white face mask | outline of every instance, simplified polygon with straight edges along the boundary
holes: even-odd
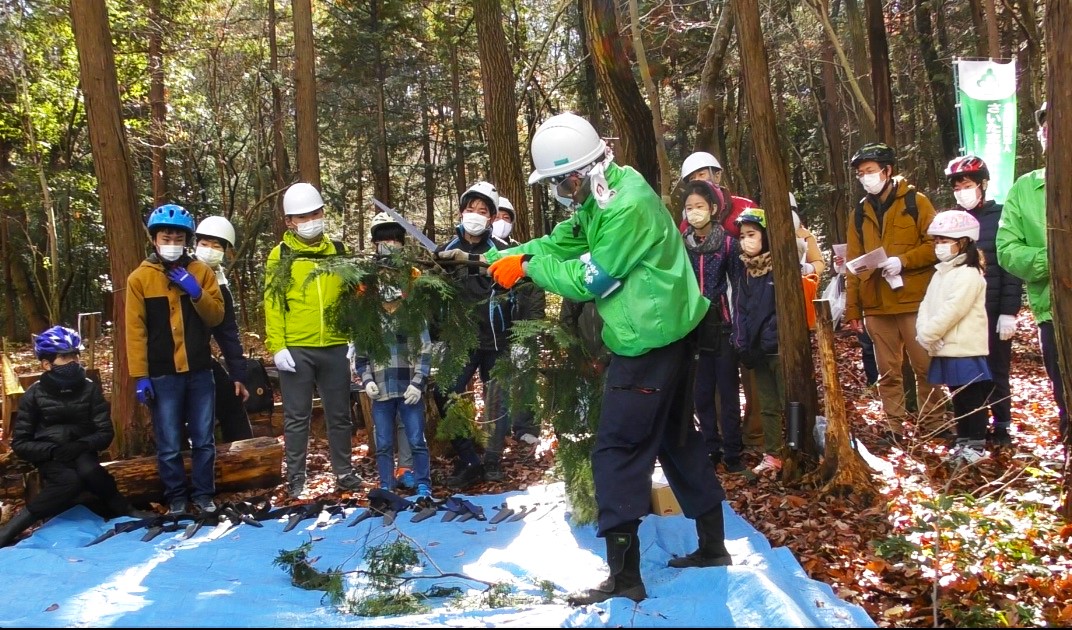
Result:
[[[224,257],[224,251],[208,247],[200,246],[195,249],[195,254],[198,259],[215,269],[220,265]]]
[[[185,247],[181,245],[162,245],[158,246],[158,255],[163,261],[172,262],[179,259],[182,255],[184,253]]]
[[[978,194],[980,190],[977,186],[970,188],[966,188],[954,191],[954,196],[958,204],[959,205],[966,210],[971,210],[977,206],[981,200],[981,195]]]
[[[480,236],[486,231],[488,223],[488,218],[479,213],[462,213],[461,226],[465,232],[473,236]]]
[[[882,172],[878,173],[871,173],[858,177],[858,179],[867,193],[872,194],[877,194],[881,192],[886,185],[886,181],[883,177]]]
[[[949,261],[956,257],[959,252],[954,252],[954,243],[942,243],[940,244],[935,244],[935,253],[938,259],[943,262]]]
[[[300,237],[307,240],[311,240],[323,234],[324,228],[324,219],[313,219],[300,224],[295,227],[295,233]]]
[[[686,211],[686,219],[691,226],[697,229],[701,229],[711,222],[711,213],[705,209],[696,209],[690,209]]]
[[[740,241],[742,252],[749,256],[755,256],[761,253],[762,249],[762,233],[757,233],[749,236],[742,237]]]
[[[376,243],[376,253],[380,255],[388,256],[398,251],[402,248],[402,244],[392,241],[384,241],[382,242]]]
[[[492,233],[494,237],[501,239],[507,239],[512,231],[513,224],[510,222],[503,219],[497,219],[492,224]]]

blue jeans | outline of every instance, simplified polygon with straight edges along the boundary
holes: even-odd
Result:
[[[215,384],[211,369],[153,377],[151,378],[155,396],[150,404],[157,455],[158,472],[164,487],[165,498],[168,502],[186,499],[186,478],[181,451],[183,447],[183,430],[185,426],[192,447],[191,464],[192,498],[211,497],[215,494],[214,469],[216,454],[214,439]]]
[[[381,487],[391,489],[394,485],[394,459],[395,419],[397,415],[404,429],[412,453],[414,474],[418,485],[423,484],[431,488],[429,455],[425,435],[425,405],[423,399],[412,405],[405,404],[402,397],[372,401],[372,414],[375,427],[376,441],[376,461]]]

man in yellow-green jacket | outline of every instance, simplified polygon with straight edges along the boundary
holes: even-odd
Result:
[[[647,597],[640,571],[639,520],[650,511],[651,474],[658,459],[686,516],[695,519],[700,542],[699,549],[670,561],[674,568],[725,566],[733,563],[724,545],[723,490],[692,419],[690,367],[694,352],[689,338],[710,306],[701,294],[677,228],[656,192],[635,169],[616,165],[606,145],[589,122],[569,112],[548,118],[533,134],[531,153],[536,169],[529,178],[530,185],[547,179],[557,200],[575,212],[550,234],[504,251],[490,250],[483,255],[493,263],[489,271],[500,285],[509,288],[525,275],[542,288],[578,302],[594,301],[603,322],[602,338],[611,353],[592,463],[598,514],[598,535],[605,538],[610,576],[600,586],[570,596],[573,605],[601,602],[619,596],[639,601]]]
[[[330,240],[324,234],[324,203],[317,189],[308,183],[296,183],[286,190],[283,204],[287,230],[281,243],[271,250],[266,263],[264,307],[266,322],[266,349],[272,353],[278,371],[284,414],[284,437],[287,487],[291,497],[298,497],[303,491],[306,479],[306,460],[314,386],[323,405],[331,465],[339,491],[357,491],[363,481],[354,471],[351,460],[350,384],[351,380],[347,337],[328,322],[327,313],[345,288],[342,279],[333,274],[320,274],[306,283],[320,261],[327,257],[345,254],[343,243]],[[273,289],[273,280],[288,263],[290,278],[283,300]]]

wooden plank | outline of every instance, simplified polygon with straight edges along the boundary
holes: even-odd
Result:
[[[5,351],[0,353],[0,442],[6,445],[10,445],[12,424],[17,408],[19,399],[24,392],[24,388],[14,371],[12,363]]]

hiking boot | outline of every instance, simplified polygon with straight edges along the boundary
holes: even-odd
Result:
[[[501,467],[501,463],[497,461],[493,462],[489,461],[484,463],[484,480],[491,482],[501,482],[504,478],[504,474]]]
[[[463,468],[453,476],[447,479],[447,485],[453,489],[460,490],[467,488],[472,485],[480,482],[484,480],[484,464],[473,464]]]
[[[360,490],[363,483],[363,478],[352,472],[347,474],[337,477],[336,484],[337,491],[349,491],[354,492]]]
[[[633,521],[606,533],[607,561],[610,572],[610,576],[595,588],[573,594],[568,597],[568,603],[573,606],[599,603],[615,597],[625,597],[638,603],[648,597],[640,574],[640,552],[637,531],[640,521]]]
[[[169,507],[168,514],[172,515],[179,514],[184,514],[188,512],[188,505],[186,500],[182,499],[177,499],[170,502]]]
[[[987,439],[992,445],[997,447],[1010,446],[1013,444],[1012,438],[1006,426],[1000,426],[994,425],[990,434],[988,434]]]
[[[399,488],[408,489],[413,489],[417,486],[414,472],[411,468],[401,467],[395,471],[395,483]]]
[[[304,492],[306,479],[303,477],[296,477],[287,481],[287,489],[288,495],[292,498],[297,498]]]
[[[769,472],[776,474],[782,469],[782,461],[778,458],[769,454],[765,454],[761,462],[757,466],[752,469],[752,473],[758,476],[765,474]]]
[[[733,474],[738,474],[745,471],[746,467],[740,459],[726,459],[723,463],[724,470],[728,473]]]
[[[211,497],[205,496],[200,497],[195,497],[193,500],[194,505],[204,514],[212,514],[218,509]]]

